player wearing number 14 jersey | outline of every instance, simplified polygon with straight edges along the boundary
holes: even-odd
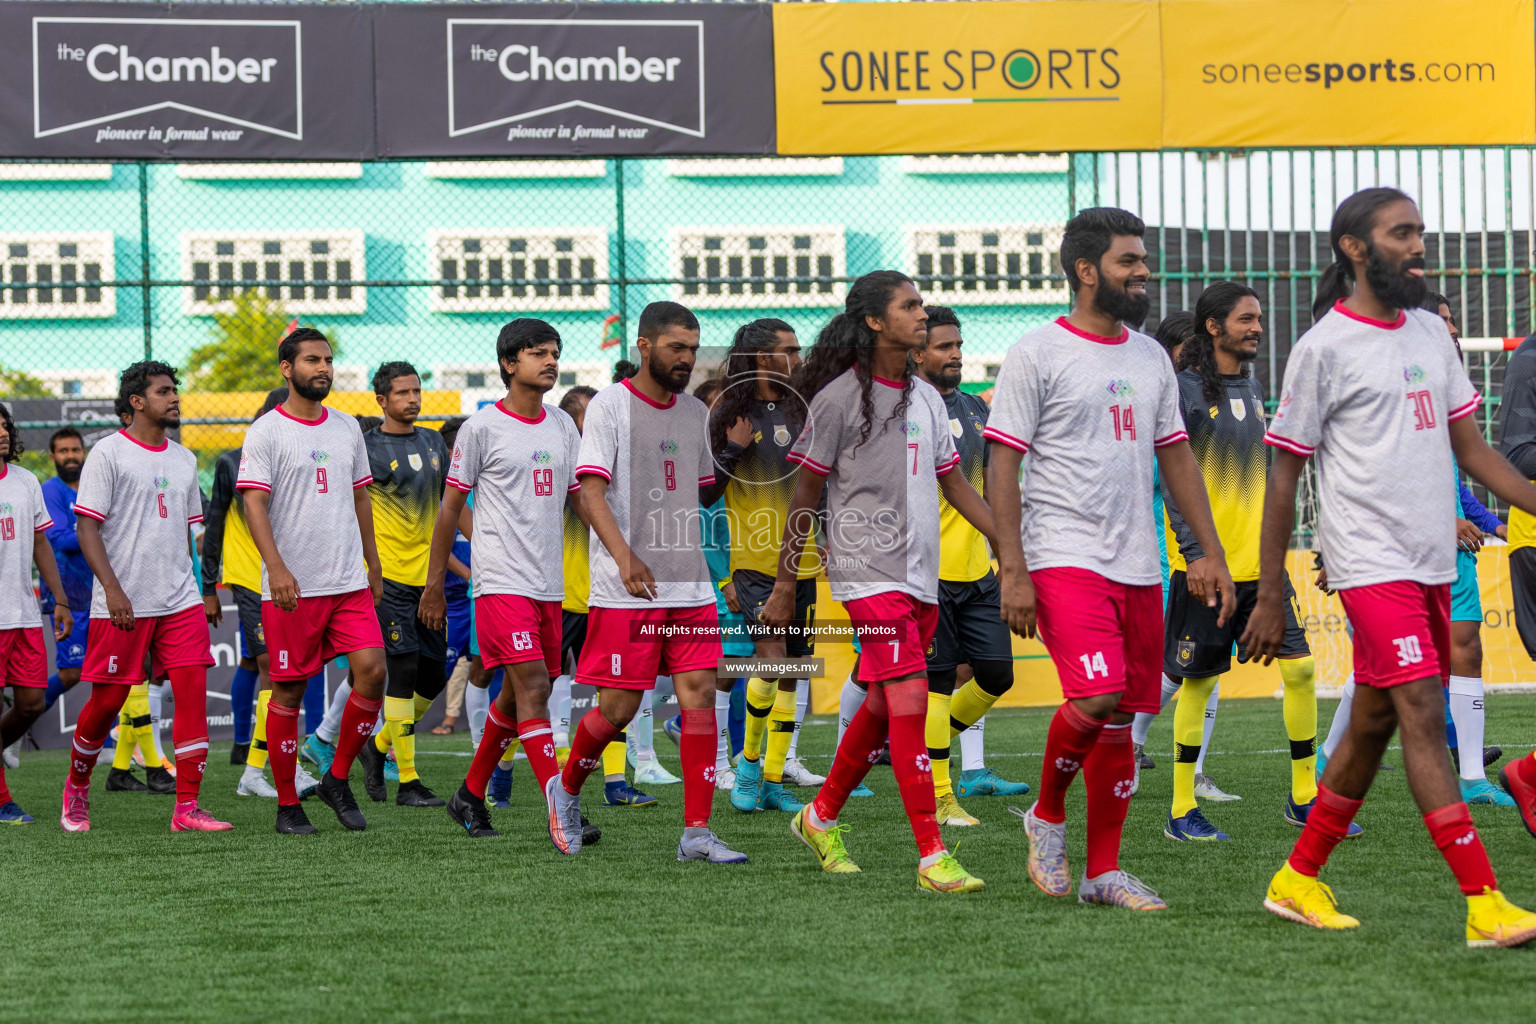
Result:
[[[169,674],[176,705],[173,732],[177,772],[173,830],[217,831],[232,828],[198,808],[197,799],[207,755],[206,670],[213,661],[189,544],[188,525],[203,521],[195,455],[166,437],[166,429],[180,426],[176,371],[161,362],[140,362],[121,374],[119,400],[133,411],[128,427],[97,442],[83,470],[75,505],[81,549],[96,577],[90,614],[97,622],[81,675],[93,690],[76,723],[71,766],[64,790],[61,826],[70,832],[90,830],[88,791],[90,776],[108,733],[132,686],[144,682],[146,659],[152,658],[155,675]]]
[[[297,760],[297,718],[307,684],[325,662],[347,654],[353,687],[344,710],[334,757],[316,792],[348,830],[364,830],[366,822],[347,783],[347,775],[364,742],[370,739],[380,707],[385,671],[382,636],[375,608],[383,593],[367,486],[372,480],[362,434],[351,416],[334,415],[321,403],[329,393],[333,374],[333,350],[323,334],[311,328],[298,328],[284,339],[278,349],[279,367],[290,388],[289,398],[251,426],[243,446],[238,482],[252,539],[262,556],[262,617],[273,688],[268,720],[269,759],[278,796],[277,832],[307,835],[315,831],[300,806],[294,783]]]

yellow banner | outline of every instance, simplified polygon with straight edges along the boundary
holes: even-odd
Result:
[[[779,153],[790,154],[845,154],[1152,149],[1160,145],[1161,93],[1157,6],[1144,0],[1037,0],[1024,2],[775,5],[773,13]]]
[[[1529,0],[1163,0],[1161,22],[1164,86],[1163,147],[1347,146],[1530,144],[1536,137],[1536,75],[1533,69],[1533,7]]]
[[[1536,684],[1536,665],[1526,653],[1515,628],[1507,546],[1486,546],[1479,556],[1479,578],[1483,617],[1481,638],[1484,655],[1483,676],[1486,684]],[[1337,597],[1326,595],[1314,586],[1311,552],[1291,552],[1287,563],[1298,597],[1303,624],[1317,665],[1317,684],[1321,687],[1341,687],[1352,670],[1352,649],[1342,606]],[[1015,684],[999,702],[1000,706],[1055,706],[1063,700],[1056,672],[1042,643],[1013,637]],[[854,655],[850,644],[818,643],[816,653],[826,659],[826,678],[813,681],[813,710],[817,713],[837,713],[839,689],[852,666]],[[1277,665],[1235,664],[1232,671],[1221,678],[1221,698],[1274,697],[1282,684]],[[833,602],[822,578],[817,609],[837,609],[820,617],[828,619],[845,618],[841,606]]]

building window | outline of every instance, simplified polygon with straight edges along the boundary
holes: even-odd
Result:
[[[183,274],[193,284],[184,290],[183,310],[188,316],[233,312],[236,294],[245,291],[258,291],[288,313],[321,314],[360,314],[366,311],[366,288],[355,283],[366,278],[364,236],[361,231],[212,232],[185,233],[182,237]]]
[[[1067,303],[1068,290],[1057,263],[1063,228],[1057,225],[922,225],[907,228],[908,264],[925,299],[934,303],[962,305],[1015,305]]]
[[[426,162],[426,174],[427,178],[472,180],[481,179],[597,178],[606,177],[606,161],[601,159],[547,160],[503,159],[499,160],[434,161]]]
[[[846,275],[844,227],[837,225],[788,226],[761,226],[678,227],[671,230],[672,275],[688,280],[673,286],[676,300],[700,308],[746,308],[762,306],[817,306],[842,305],[847,285],[838,279]]]
[[[843,172],[843,157],[753,157],[749,158],[722,158],[668,159],[667,172],[670,177],[772,177],[797,176],[840,176]]]
[[[446,313],[475,313],[528,311],[589,311],[609,308],[609,285],[595,282],[608,276],[608,235],[604,228],[528,229],[489,228],[430,231],[427,240],[432,270],[443,283],[432,289],[431,310]]]
[[[0,319],[108,318],[115,315],[115,289],[102,283],[114,277],[114,241],[111,232],[0,234],[0,274],[6,287],[0,290]]]
[[[1067,173],[1070,157],[1065,153],[1040,153],[1036,154],[989,154],[938,156],[902,156],[902,170],[908,174],[936,175],[1012,174],[1029,173]]]

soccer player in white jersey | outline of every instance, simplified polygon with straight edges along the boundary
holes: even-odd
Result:
[[[333,381],[333,352],[324,334],[312,328],[297,328],[278,347],[279,368],[291,392],[286,400],[255,422],[246,434],[238,477],[250,533],[263,561],[262,621],[273,688],[268,720],[269,760],[278,797],[276,831],[285,834],[314,834],[294,786],[298,744],[298,716],[308,681],[328,661],[345,654],[352,674],[352,690],[343,713],[334,758],[316,791],[347,830],[362,830],[367,826],[346,779],[362,744],[370,738],[381,706],[385,667],[382,636],[375,608],[383,596],[382,578],[367,487],[372,480],[363,438],[353,417],[333,414],[323,404]]]
[[[8,409],[0,404],[0,688],[12,686],[14,702],[0,719],[0,731],[6,738],[3,745],[18,742],[45,709],[47,665],[40,611],[32,585],[31,568],[34,562],[55,603],[52,615],[52,630],[56,643],[70,636],[73,616],[46,532],[53,527],[41,486],[33,474],[14,463],[24,451],[19,432]],[[12,798],[0,764],[0,824],[27,824],[36,822]]]
[[[676,853],[679,860],[744,863],[747,855],[730,849],[709,827],[716,772],[715,672],[722,652],[713,583],[702,548],[699,491],[715,482],[706,405],[686,392],[699,347],[699,324],[691,310],[665,300],[647,305],[640,316],[638,346],[641,362],[638,373],[595,394],[586,410],[577,470],[583,510],[592,530],[588,634],[577,666],[576,681],[601,688],[598,704],[579,723],[560,782],[550,787],[551,810],[572,854],[580,851],[579,793],[584,780],[599,765],[603,750],[637,714],[642,691],[653,689],[657,676],[671,675],[681,714],[680,752],[684,790],[684,831]]]
[[[1322,274],[1313,307],[1316,324],[1297,341],[1287,360],[1281,402],[1265,439],[1276,449],[1266,492],[1257,605],[1240,643],[1267,664],[1281,651],[1285,628],[1284,561],[1293,526],[1296,485],[1307,457],[1316,457],[1321,514],[1320,539],[1330,587],[1338,592],[1352,628],[1356,688],[1348,732],[1323,772],[1316,801],[1294,850],[1269,885],[1264,906],[1281,917],[1318,928],[1349,929],[1360,923],[1339,911],[1330,890],[1317,876],[1362,804],[1394,732],[1400,732],[1406,776],[1428,830],[1467,899],[1466,941],[1471,947],[1516,946],[1536,938],[1536,918],[1503,897],[1446,753],[1443,686],[1450,669],[1450,585],[1455,579],[1456,506],[1443,482],[1454,477],[1454,462],[1501,499],[1528,512],[1536,511],[1536,489],[1486,444],[1472,415],[1480,401],[1462,367],[1443,320],[1420,306],[1426,296],[1424,226],[1416,203],[1398,189],[1376,187],[1352,194],[1335,211],[1329,236],[1335,261]]]
[[[813,801],[794,815],[790,828],[830,874],[860,871],[847,854],[837,816],[889,740],[891,762],[919,854],[919,888],[941,893],[966,893],[985,888],[945,847],[936,817],[936,794],[924,730],[928,706],[927,653],[939,624],[940,494],[972,525],[992,540],[992,516],[962,473],[944,401],[938,390],[914,372],[912,358],[928,341],[928,315],[913,281],[896,271],[877,271],[860,277],[849,289],[843,310],[826,325],[793,384],[809,402],[806,422],[787,459],[802,469],[787,513],[774,588],[759,617],[769,628],[786,629],[794,618],[801,557],[824,490],[826,494],[827,568],[833,597],[844,604],[861,643],[859,674],[868,694],[841,739],[829,775]]]
[[[176,371],[162,362],[146,361],[129,366],[120,377],[119,400],[132,409],[127,427],[98,441],[84,467],[75,504],[80,547],[95,576],[91,618],[111,621],[94,627],[81,678],[92,685],[92,694],[77,719],[70,770],[64,789],[61,825],[68,832],[90,830],[88,787],[91,773],[110,727],[132,687],[144,681],[146,659],[152,657],[155,674],[168,673],[177,707],[172,729],[177,771],[172,830],[219,831],[233,827],[198,808],[197,800],[207,755],[206,670],[213,662],[187,527],[203,520],[195,455],[167,437],[166,430],[180,426]]]
[[[549,807],[554,803],[548,796],[559,776],[548,706],[552,677],[561,670],[564,506],[577,489],[575,473],[581,437],[571,416],[542,399],[557,382],[561,339],[555,328],[541,320],[521,317],[503,326],[497,340],[497,363],[508,394],[461,424],[450,462],[447,487],[436,522],[419,616],[431,628],[440,628],[446,617],[443,583],[456,529],[469,492],[475,491],[471,572],[478,646],[485,670],[505,669],[505,682],[490,710],[466,780],[447,804],[447,814],[473,837],[495,836],[485,804],[486,785],[511,743],[520,742]],[[551,839],[560,852],[570,852],[562,821],[551,812],[547,815]]]
[[[1156,893],[1119,866],[1120,839],[1135,776],[1130,730],[1134,713],[1158,711],[1163,645],[1160,571],[1150,502],[1154,465],[1209,559],[1209,587],[1196,597],[1215,607],[1220,597],[1222,625],[1233,610],[1233,587],[1201,477],[1178,411],[1178,383],[1161,344],[1126,325],[1143,323],[1149,308],[1143,222],[1123,209],[1095,208],[1082,211],[1067,224],[1059,260],[1075,296],[1072,312],[1025,334],[1009,351],[1000,370],[985,436],[991,443],[987,487],[998,534],[1003,618],[1021,636],[1040,634],[1055,663],[1065,697],[1049,728],[1038,800],[1023,817],[1029,844],[1028,871],[1039,888],[1050,896],[1067,896],[1072,888],[1065,847],[1065,793],[1081,769],[1087,795],[1087,856],[1078,894],[1080,902],[1146,910],[1166,909]],[[1029,458],[1021,505],[1020,470],[1027,452]]]

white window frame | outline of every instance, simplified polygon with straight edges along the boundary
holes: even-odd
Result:
[[[0,181],[13,182],[42,181],[109,181],[113,175],[113,165],[109,163],[0,163]]]
[[[358,162],[291,162],[287,163],[182,163],[177,165],[178,178],[186,180],[353,180],[362,178],[362,164]]]
[[[846,277],[846,227],[840,224],[794,225],[715,225],[676,226],[669,231],[670,269],[673,277],[685,278],[685,258],[708,259],[707,250],[694,246],[691,240],[715,235],[729,241],[718,251],[724,258],[739,257],[748,261],[758,252],[748,247],[753,237],[781,238],[808,235],[812,238],[811,258],[830,257],[829,277]],[[823,291],[819,284],[788,284],[781,289],[775,286],[774,276],[800,277],[792,261],[783,275],[775,275],[772,263],[768,265],[764,288],[755,291],[752,283],[714,286],[719,290],[711,293],[705,284],[693,293],[680,281],[672,289],[675,300],[696,309],[715,309],[794,307],[814,308],[843,305],[847,284],[836,280]],[[780,255],[792,259],[801,253],[789,247],[777,252],[772,244],[760,252],[768,261]],[[809,274],[819,274],[814,262]],[[728,275],[728,267],[722,267],[720,276]],[[742,269],[751,272],[749,263]],[[708,270],[701,262],[700,270]]]
[[[707,177],[835,177],[844,174],[844,162],[842,157],[770,157],[668,159],[666,168],[668,176],[680,178]]]
[[[434,179],[461,180],[513,179],[602,178],[607,175],[607,161],[603,159],[536,160],[520,159],[485,159],[454,161],[428,161],[425,166],[425,176]]]
[[[183,280],[198,280],[194,264],[205,261],[213,263],[210,285],[217,290],[220,278],[216,264],[223,259],[235,264],[251,261],[258,263],[256,279],[268,279],[265,264],[274,260],[281,264],[278,280],[291,281],[289,263],[298,258],[307,264],[303,275],[305,296],[297,299],[292,297],[293,285],[276,286],[280,294],[274,300],[286,314],[359,315],[366,312],[367,289],[359,283],[367,278],[365,233],[358,229],[316,229],[309,230],[240,231],[209,231],[183,232],[180,241]],[[349,277],[340,278],[333,272],[322,282],[317,283],[312,271],[314,253],[291,251],[287,243],[327,242],[333,247],[326,260],[333,265],[342,258],[351,262]],[[202,285],[183,288],[183,314],[189,316],[211,316],[234,311],[233,298],[198,299],[196,293]],[[211,250],[215,243],[234,242],[236,253],[222,257]],[[263,253],[263,242],[283,243],[283,251],[278,254]],[[312,293],[317,286],[333,293],[324,298],[315,298]],[[343,299],[336,294],[338,288],[349,289],[350,295]],[[245,279],[238,266],[233,269],[234,280]]]
[[[551,277],[561,277],[558,261],[572,259],[572,277],[608,277],[610,236],[604,227],[585,226],[560,228],[482,227],[454,229],[433,229],[427,232],[428,277],[444,277],[443,259],[467,260],[469,254],[451,244],[468,238],[481,241],[485,272],[473,276],[491,278],[490,259],[504,259],[503,280],[513,280],[516,268],[511,264],[518,259],[525,262],[523,277],[535,277],[534,260],[551,259]],[[430,293],[429,308],[436,313],[468,314],[529,311],[599,311],[609,309],[609,285],[482,285],[478,296],[462,294],[475,286],[456,286],[460,294],[446,297],[444,286],[434,286]],[[572,240],[576,247],[568,254],[555,248],[559,240]],[[521,256],[504,243],[519,239],[527,247]],[[592,274],[581,274],[580,259],[593,259]],[[462,280],[470,279],[469,268],[461,265],[455,278]],[[570,295],[558,294],[562,287],[569,287]],[[579,294],[583,287],[590,288],[590,294]],[[500,295],[492,295],[492,287],[499,289]]]
[[[982,154],[935,156],[903,156],[901,168],[904,173],[912,175],[965,175],[988,174],[1066,173],[1069,169],[1070,153],[1021,153],[1017,154]]]
[[[37,282],[37,267],[47,266],[52,280],[44,287],[33,286],[25,290],[5,288],[0,295],[0,320],[39,319],[102,319],[116,316],[115,288],[98,284],[88,290],[99,290],[99,302],[86,303],[86,263],[97,263],[98,282],[115,280],[115,239],[110,231],[81,232],[21,232],[0,234],[0,272],[8,284],[14,281],[14,267],[26,266],[26,281]],[[59,256],[59,246],[74,244],[87,255]],[[10,257],[11,245],[26,245],[29,251],[25,257]],[[77,276],[72,284],[63,278],[67,267]],[[25,301],[13,302],[17,294],[24,296]],[[36,249],[49,250],[41,254]]]
[[[1038,289],[1031,287],[1027,278],[1032,276],[1029,255],[1040,254],[1040,275],[1059,275],[1056,257],[1059,252],[1064,225],[1059,224],[993,224],[953,223],[908,225],[904,230],[906,265],[926,301],[942,305],[981,306],[1061,304],[1070,301],[1066,281],[1050,281]],[[961,265],[946,275],[936,260],[931,273],[921,270],[919,259],[925,253],[941,254],[937,245],[922,245],[924,235],[956,234],[956,244],[951,250],[958,256],[977,255],[975,273],[1012,274],[1006,258],[1012,250],[1020,255],[1018,272],[1024,279],[1016,290],[1006,287],[1009,282],[979,282],[973,291],[934,279],[943,276],[963,276]],[[1000,256],[996,271],[987,271],[985,256],[991,250]],[[982,237],[989,234],[999,235],[999,246],[983,247]],[[1027,235],[1038,232],[1043,238],[1038,246],[1027,246]]]

